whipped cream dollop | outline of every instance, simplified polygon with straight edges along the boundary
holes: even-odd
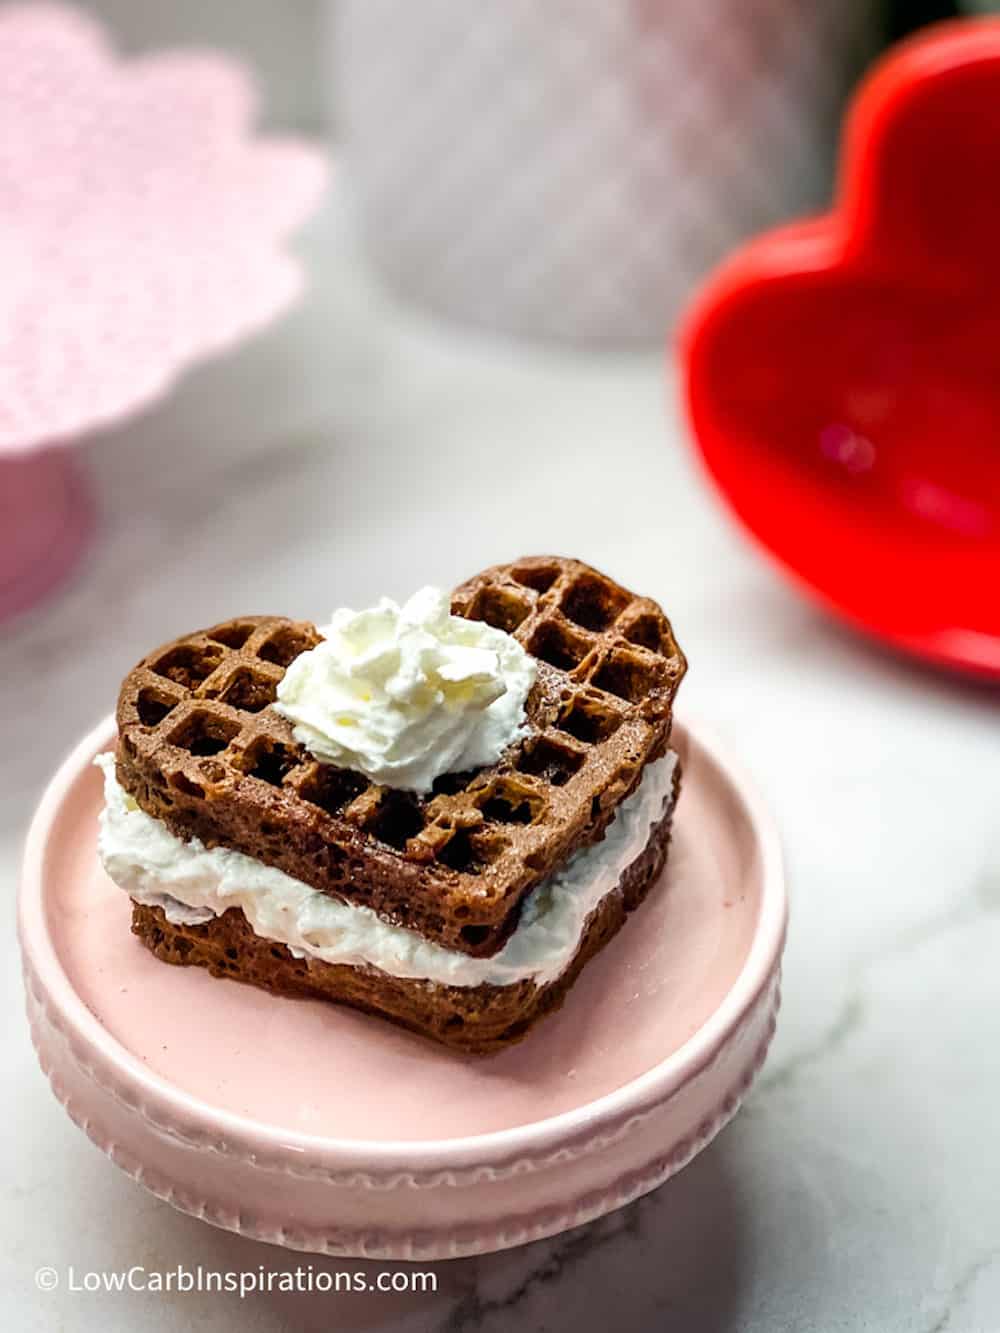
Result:
[[[425,586],[401,606],[387,597],[367,610],[339,609],[321,630],[322,642],[293,660],[278,687],[275,709],[293,723],[293,735],[320,761],[359,771],[376,783],[426,793],[439,775],[490,765],[525,732],[525,701],[537,674],[534,660],[511,635],[482,622],[452,616],[446,592]]]
[[[643,853],[654,826],[663,818],[673,798],[673,778],[677,755],[671,753],[647,766],[639,785],[619,806],[601,842],[578,851],[527,896],[518,925],[502,949],[490,958],[476,958],[444,947],[407,928],[386,922],[369,908],[336,899],[242,853],[221,847],[207,848],[197,838],[185,842],[137,806],[116,781],[114,755],[101,753],[94,762],[104,771],[105,805],[99,820],[98,852],[108,876],[136,902],[162,908],[169,922],[200,925],[234,906],[241,909],[255,935],[287,946],[293,955],[333,964],[374,967],[390,975],[452,986],[512,985],[529,978],[540,986],[560,975],[574,958],[590,917],[606,895],[616,889],[625,870]]]

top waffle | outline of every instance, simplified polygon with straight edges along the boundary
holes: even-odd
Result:
[[[489,768],[441,777],[426,797],[374,785],[358,773],[319,763],[293,739],[291,725],[269,706],[289,662],[321,640],[315,626],[278,617],[243,617],[182,638],[145,657],[125,678],[118,702],[118,778],[139,806],[184,837],[239,850],[325,892],[356,902],[451,949],[485,957],[497,951],[514,928],[523,896],[574,851],[600,838],[617,805],[637,785],[643,766],[666,751],[672,701],[686,665],[662,610],[578,561],[537,556],[487,570],[456,589],[452,611],[511,632],[538,661],[538,678],[525,705],[530,733]]]

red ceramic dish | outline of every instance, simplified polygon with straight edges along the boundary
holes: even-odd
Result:
[[[831,214],[770,233],[744,247],[715,274],[689,310],[680,333],[689,416],[707,468],[744,525],[827,608],[884,640],[933,662],[1000,680],[1000,337],[1000,20],[943,24],[892,52],[858,93],[845,131],[839,194]]]

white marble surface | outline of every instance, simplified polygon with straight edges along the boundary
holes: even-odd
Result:
[[[1000,975],[1000,694],[921,671],[854,640],[803,606],[742,543],[695,472],[657,353],[615,358],[492,343],[394,310],[366,279],[332,209],[303,242],[315,283],[306,304],[280,327],[226,361],[192,375],[167,405],[84,449],[103,513],[103,536],[71,588],[32,618],[3,630],[0,867],[8,910],[4,965],[0,1268],[7,1327],[23,1330],[335,1329],[548,1330],[913,1330],[917,1333],[995,1333],[1000,1327],[1000,1152],[997,1147]],[[435,1296],[105,1296],[35,1291],[36,1267],[119,1270],[134,1264],[289,1268],[295,1256],[215,1231],[154,1200],[108,1163],[62,1113],[35,1063],[26,1033],[13,925],[13,899],[22,830],[44,780],[71,741],[111,706],[119,676],[153,642],[243,609],[313,615],[432,579],[446,584],[495,559],[551,549],[577,553],[664,600],[692,661],[683,706],[709,719],[755,773],[784,830],[794,897],[784,1012],[768,1068],[740,1117],[700,1159],[646,1201],[589,1229],[508,1254],[440,1266]],[[317,1267],[375,1274],[379,1266],[318,1259]]]

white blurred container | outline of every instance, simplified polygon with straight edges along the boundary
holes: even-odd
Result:
[[[838,115],[848,88],[877,42],[880,0],[550,0],[545,5],[527,0],[335,0],[331,36],[335,117],[366,242],[380,270],[399,291],[450,315],[511,332],[559,338],[624,341],[660,339],[698,277],[744,235],[826,199]]]

